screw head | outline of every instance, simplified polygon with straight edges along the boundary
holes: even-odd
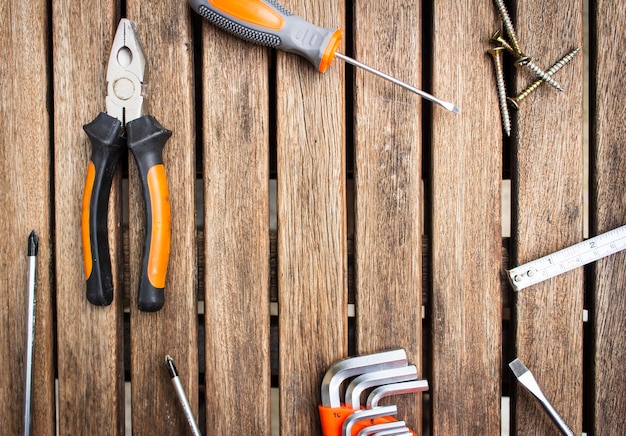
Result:
[[[515,98],[507,97],[507,100],[515,109],[519,110],[519,105]]]
[[[501,29],[497,29],[492,35],[490,38],[492,41],[496,41],[501,37],[502,33],[501,34]]]
[[[492,56],[495,57],[500,56],[500,54],[504,49],[505,51],[504,47],[500,46],[497,46],[486,51]]]

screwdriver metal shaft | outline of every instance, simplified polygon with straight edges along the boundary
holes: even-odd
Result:
[[[177,370],[171,357],[168,354],[165,359],[166,365],[171,379],[189,425],[191,433],[195,436],[202,436],[196,422],[184,389],[180,380]]]
[[[363,69],[402,87],[430,101],[431,101],[456,114],[460,113],[460,108],[452,103],[444,101],[424,91],[418,89],[382,72],[342,54],[336,51],[335,56],[350,64]]]
[[[25,385],[23,417],[23,436],[30,436],[31,432],[32,416],[32,400],[34,351],[35,329],[36,284],[37,272],[37,267],[38,245],[39,239],[37,234],[33,229],[28,238],[28,263],[27,286],[27,317],[26,340],[25,373]]]

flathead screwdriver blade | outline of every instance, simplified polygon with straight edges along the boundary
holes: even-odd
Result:
[[[450,111],[456,114],[460,114],[460,108],[452,103],[444,101],[424,91],[418,89],[397,79],[356,60],[340,53],[336,51],[335,56],[350,64],[363,69],[402,87],[430,101],[437,104]]]

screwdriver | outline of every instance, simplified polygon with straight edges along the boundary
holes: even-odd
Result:
[[[325,72],[335,57],[383,78],[443,107],[454,113],[460,113],[460,109],[454,104],[444,101],[375,69],[337,52],[343,32],[339,29],[320,27],[306,21],[281,5],[275,0],[189,0],[194,11],[218,27],[246,41],[300,55],[309,61],[321,72]]]
[[[33,375],[35,331],[36,299],[37,266],[38,256],[38,247],[39,239],[37,234],[33,229],[28,238],[28,247],[27,251],[28,259],[27,288],[27,318],[26,341],[25,374],[25,382],[23,426],[23,436],[30,436],[32,428]]]

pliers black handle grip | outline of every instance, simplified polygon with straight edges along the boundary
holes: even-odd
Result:
[[[168,187],[162,153],[164,147],[172,132],[162,127],[155,118],[149,115],[144,115],[126,124],[128,139],[128,146],[132,153],[137,164],[142,185],[147,222],[144,250],[139,284],[138,303],[139,309],[145,311],[157,311],[164,305],[164,290],[170,251],[171,223],[171,210]]]
[[[87,287],[86,293],[89,302],[96,305],[110,305],[113,298],[113,283],[107,231],[107,222],[109,198],[112,182],[118,162],[125,146],[120,135],[122,128],[121,121],[104,113],[100,113],[92,122],[83,126],[92,144],[92,151],[86,177],[82,209],[82,241]]]
[[[171,135],[170,131],[164,128],[151,115],[145,115],[126,123],[127,145],[133,154],[138,167],[146,209],[146,238],[139,282],[138,306],[141,311],[157,311],[163,306],[165,281],[170,249],[170,240],[171,212],[168,187],[162,156],[163,147]],[[107,233],[107,220],[110,189],[117,164],[122,154],[124,143],[120,134],[122,128],[120,120],[101,112],[92,122],[83,127],[92,144],[92,153],[85,185],[82,214],[82,234],[87,283],[87,299],[95,305],[110,305],[113,298],[113,285]]]

